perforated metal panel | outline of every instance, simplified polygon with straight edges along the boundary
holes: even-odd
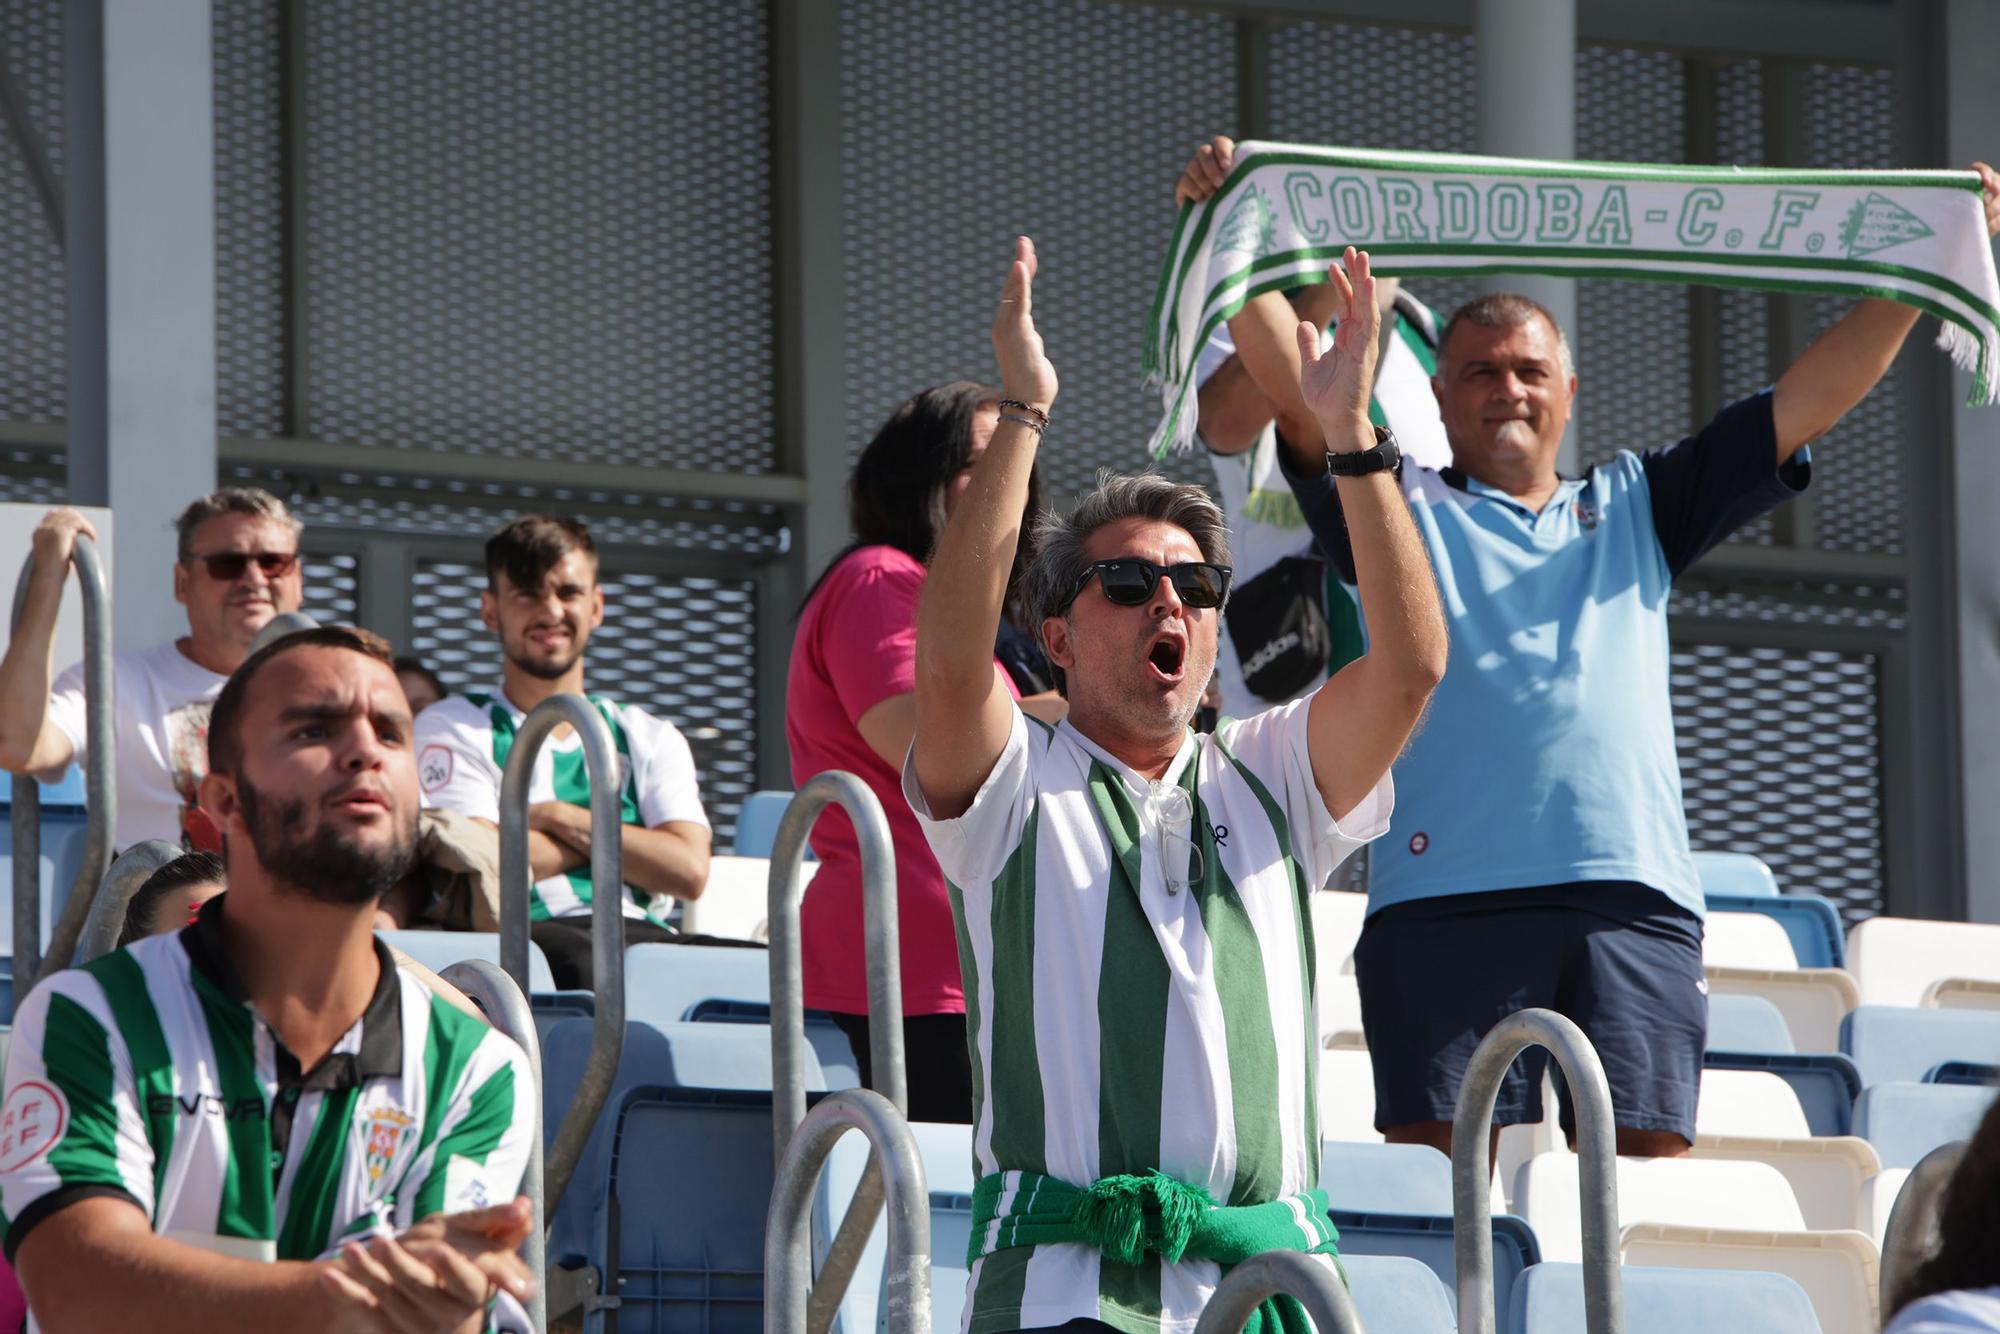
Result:
[[[302,552],[303,580],[302,610],[322,623],[355,624],[359,622],[359,586],[360,560],[353,553],[339,552],[314,554],[309,548]]]
[[[286,335],[282,239],[285,226],[279,0],[212,0],[212,28],[215,134],[216,353],[218,429],[224,434],[268,436],[284,434],[284,350]]]
[[[1064,387],[1041,467],[1057,496],[1085,489],[1099,466],[1139,471],[1161,401],[1140,384],[1141,333],[1173,222],[1172,191],[1179,169],[1199,141],[1229,128],[1235,116],[1233,24],[1209,15],[1124,9],[1076,0],[1027,0],[998,7],[981,0],[843,0],[841,65],[847,315],[847,413],[850,444],[858,452],[898,403],[923,387],[962,377],[989,379],[996,373],[987,331],[1014,234],[1032,234],[1043,256],[1035,313]],[[1190,480],[1207,480],[1207,464],[1185,457],[1164,470]]]
[[[51,421],[64,417],[66,300],[63,262],[50,223],[13,142],[0,130],[0,420]],[[11,0],[0,6],[0,53],[60,179],[64,160],[62,108],[62,6],[59,0]],[[31,499],[9,493],[8,499]]]
[[[1441,152],[1475,151],[1476,51],[1470,33],[1421,31],[1342,23],[1295,23],[1276,29],[1268,39],[1271,136],[1284,141]],[[1480,280],[1425,276],[1411,283],[1411,291],[1444,318],[1481,292]],[[1366,97],[1355,96],[1356,88],[1367,88]]]
[[[1691,839],[1695,848],[1749,851],[1771,863],[1782,887],[1831,897],[1850,922],[1883,911],[1883,832],[1880,814],[1879,660],[1874,654],[1701,645],[1675,649],[1671,659],[1673,703]]]
[[[589,643],[587,688],[639,706],[673,723],[686,736],[695,755],[705,810],[715,830],[716,846],[727,846],[742,799],[755,789],[755,589],[752,582],[617,572],[606,554],[606,620]],[[492,689],[500,674],[498,645],[478,619],[479,592],[486,585],[483,566],[473,563],[421,561],[411,594],[412,634],[409,649],[440,675],[451,690]]]
[[[473,7],[434,1],[388,5],[307,5],[304,37],[308,434],[324,440],[745,472],[769,469],[772,438],[768,110],[764,5],[756,0],[602,0],[586,5],[494,0]]]

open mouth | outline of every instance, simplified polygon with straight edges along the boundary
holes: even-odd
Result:
[[[1152,645],[1147,656],[1148,666],[1163,683],[1177,683],[1183,676],[1186,648],[1185,641],[1176,636],[1169,635],[1158,638]]]

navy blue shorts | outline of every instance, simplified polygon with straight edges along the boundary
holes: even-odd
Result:
[[[1463,1072],[1480,1039],[1500,1019],[1526,1007],[1550,1008],[1574,1021],[1595,1045],[1608,1079],[1618,1126],[1677,1133],[1691,1142],[1708,1017],[1700,920],[1655,890],[1631,882],[1590,883],[1445,896],[1386,907],[1368,916],[1354,953],[1362,1015],[1374,1071],[1377,1127],[1452,1120]],[[1496,1099],[1495,1125],[1542,1120],[1542,1078],[1549,1059],[1546,1049],[1532,1046],[1512,1066]],[[1574,1127],[1565,1089],[1560,1114],[1565,1131]]]

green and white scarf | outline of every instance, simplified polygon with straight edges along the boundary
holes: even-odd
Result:
[[[1148,321],[1144,370],[1164,390],[1165,415],[1149,446],[1155,455],[1192,448],[1196,425],[1195,365],[1213,330],[1257,294],[1325,281],[1326,266],[1350,244],[1368,250],[1377,272],[1386,275],[1536,273],[1557,276],[1661,281],[1894,300],[1940,317],[1939,346],[1975,376],[1971,402],[2000,399],[2000,293],[1976,174],[1968,171],[1815,171],[1548,161],[1246,142],[1238,145],[1230,177],[1208,201],[1182,208]]]

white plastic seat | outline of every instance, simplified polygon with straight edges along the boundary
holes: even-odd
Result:
[[[1651,1159],[1618,1158],[1618,1212],[1623,1225],[1645,1222],[1701,1227],[1737,1226],[1776,1232],[1805,1230],[1804,1219],[1788,1182],[1776,1168],[1761,1162],[1673,1158]],[[1514,1207],[1539,1237],[1544,1260],[1581,1262],[1580,1158],[1561,1151],[1539,1154],[1521,1169],[1514,1190]]]
[[[1322,1045],[1365,1045],[1365,1033],[1361,1018],[1361,1005],[1357,979],[1352,973],[1321,973],[1317,979],[1318,1011],[1318,1028]]]
[[[413,929],[376,932],[378,939],[438,974],[454,963],[469,960],[500,964],[500,937],[498,933]],[[540,947],[529,942],[529,979],[531,992],[551,992],[556,990],[549,964]]]
[[[1851,974],[1840,968],[1741,968],[1710,965],[1705,970],[1712,994],[1761,995],[1777,1007],[1792,1035],[1795,1049],[1802,1053],[1839,1052],[1841,1020],[1859,1005],[1859,993]]]
[[[1683,1268],[1740,1270],[1781,1273],[1798,1283],[1808,1293],[1823,1334],[1877,1334],[1879,1257],[1876,1245],[1866,1234],[1853,1230],[1815,1231],[1769,1231],[1751,1228],[1707,1228],[1641,1223],[1623,1229],[1621,1249],[1625,1264]]]
[[[701,898],[683,903],[680,926],[686,933],[763,942],[768,940],[769,862],[766,858],[718,854],[711,856],[709,879]],[[821,864],[809,859],[801,863],[801,881],[808,886]]]
[[[1788,1181],[1807,1227],[1820,1230],[1867,1229],[1866,1199],[1868,1183],[1882,1173],[1881,1161],[1874,1147],[1857,1135],[1775,1139],[1698,1133],[1691,1155],[1695,1159],[1763,1162],[1777,1169]]]
[[[1811,1129],[1797,1095],[1784,1079],[1766,1070],[1703,1069],[1700,1075],[1696,1120],[1697,1135],[1727,1135],[1775,1139],[1811,1137]]]
[[[923,1162],[926,1187],[931,1198],[932,1250],[932,1329],[943,1333],[960,1328],[968,1272],[965,1260],[970,1233],[969,1197],[973,1188],[972,1126],[914,1122],[909,1124]],[[816,1268],[848,1207],[868,1158],[868,1140],[857,1131],[842,1135],[829,1154],[814,1211],[813,1248]],[[879,1328],[878,1315],[885,1307],[886,1224],[879,1214],[840,1307],[842,1329],[867,1334]]]
[[[1890,1215],[1897,1200],[1913,1169],[1906,1167],[1884,1169],[1863,1185],[1858,1209],[1857,1226],[1873,1237],[1879,1251],[1883,1243]]]
[[[1847,941],[1848,968],[1855,976],[1863,1005],[1919,1006],[1931,983],[1951,977],[2000,982],[2000,925],[1876,917],[1859,922],[1849,930]]]
[[[1952,977],[1939,979],[1928,986],[1922,999],[1922,1004],[1927,1007],[1962,1009],[2000,1009],[2000,981],[1972,978]]]
[[[1772,969],[1797,969],[1799,963],[1793,944],[1783,925],[1773,918],[1760,913],[1722,911],[1707,913],[1703,941],[1703,959],[1706,966]]]
[[[1322,1050],[1319,1054],[1320,1070],[1319,1120],[1322,1139],[1364,1143],[1380,1143],[1384,1137],[1374,1128],[1375,1096],[1370,1055],[1365,1048],[1337,1047]]]
[[[1780,892],[1771,868],[1762,859],[1747,853],[1719,851],[1694,851],[1691,856],[1704,893],[1708,895],[1726,894],[1776,897]]]
[[[1354,973],[1353,952],[1366,919],[1367,895],[1350,891],[1328,890],[1311,896],[1317,975],[1322,983],[1331,976]]]

